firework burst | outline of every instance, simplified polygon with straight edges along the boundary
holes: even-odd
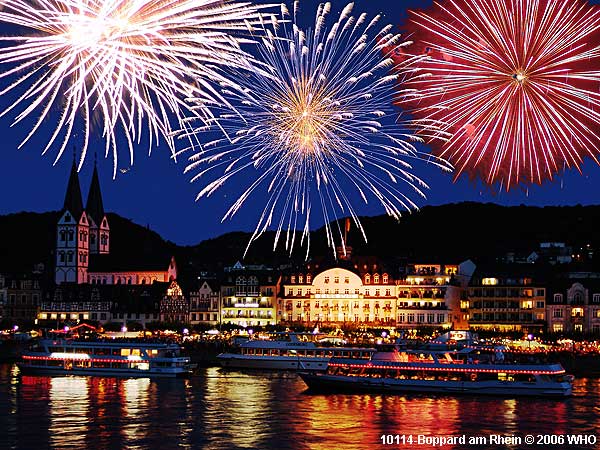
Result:
[[[541,183],[567,167],[579,168],[585,156],[589,156],[598,162],[600,109],[600,11],[583,0],[452,0],[436,4],[432,12],[413,12],[414,38],[421,41],[422,53],[428,56],[421,67],[431,75],[413,80],[408,84],[421,92],[422,96],[414,103],[416,116],[444,122],[452,138],[438,148],[435,153],[450,160],[457,168],[457,176],[464,172],[493,184],[498,183],[508,190],[517,183]]]
[[[237,67],[248,65],[247,56],[239,47],[249,27],[260,19],[257,10],[248,3],[237,3],[226,0],[1,0],[0,22],[32,31],[29,35],[17,35],[1,38],[6,45],[0,49],[0,65],[4,67],[0,75],[8,83],[0,94],[14,93],[17,98],[1,115],[15,112],[14,124],[36,115],[34,125],[20,145],[24,145],[36,134],[48,129],[43,123],[57,117],[56,125],[49,135],[44,153],[54,146],[58,147],[56,162],[77,133],[83,143],[80,166],[84,160],[90,137],[90,124],[98,122],[104,142],[106,157],[112,152],[115,175],[117,167],[117,136],[122,135],[129,151],[129,163],[133,164],[134,148],[143,138],[148,141],[148,151],[164,139],[175,156],[175,149],[170,122],[180,123],[189,111],[185,99],[193,95],[203,103],[193,111],[201,120],[212,119],[211,106],[225,102],[215,86],[225,81],[217,68],[224,65]],[[54,109],[61,108],[58,115]]]
[[[210,142],[191,156],[186,172],[195,172],[194,181],[213,175],[198,194],[198,199],[212,194],[228,181],[252,170],[255,179],[225,213],[224,220],[235,215],[253,193],[265,187],[268,199],[248,246],[271,226],[277,228],[274,249],[285,232],[285,246],[291,253],[298,233],[301,246],[305,243],[308,256],[310,222],[314,202],[322,212],[329,246],[334,249],[336,244],[330,222],[342,215],[349,215],[367,240],[354,208],[353,196],[359,196],[366,204],[373,197],[391,217],[399,218],[403,211],[417,207],[404,190],[423,196],[427,185],[411,172],[410,160],[427,159],[433,164],[448,169],[445,161],[419,153],[412,143],[438,134],[430,120],[396,122],[393,107],[394,86],[413,76],[418,57],[408,57],[392,71],[391,50],[409,45],[388,26],[378,29],[379,15],[368,21],[366,14],[352,15],[353,4],[347,5],[330,28],[326,26],[330,7],[329,3],[319,5],[313,30],[304,31],[295,23],[299,2],[295,2],[292,22],[264,27],[259,59],[274,69],[269,77],[259,73],[243,74],[235,79],[245,89],[228,92],[232,104],[238,105],[239,114],[222,114],[217,121],[228,137]],[[289,17],[288,11],[282,5],[282,17]],[[416,93],[406,90],[402,95],[410,97]],[[195,133],[207,132],[206,127],[200,127]]]

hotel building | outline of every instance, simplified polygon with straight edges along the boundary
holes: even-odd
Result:
[[[547,317],[548,331],[552,333],[571,333],[600,334],[600,273],[569,273],[562,277],[557,277],[549,284],[547,300]]]
[[[273,325],[277,324],[276,307],[276,298],[279,287],[280,276],[277,271],[257,266],[244,266],[239,262],[232,267],[226,269],[221,284],[221,323],[226,324],[233,324],[241,326],[260,326]]]
[[[536,275],[533,265],[521,265],[508,266],[497,265],[490,269],[478,269],[475,273],[468,288],[468,306],[470,327],[475,330],[512,331],[523,331],[527,332],[538,331],[545,327],[546,315],[546,288],[540,277]]]

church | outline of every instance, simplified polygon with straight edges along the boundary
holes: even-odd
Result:
[[[132,285],[151,284],[155,282],[167,282],[177,279],[177,267],[173,258],[162,267],[146,267],[142,270],[123,270],[111,256],[111,231],[108,219],[105,213],[97,167],[95,163],[86,203],[84,207],[79,177],[75,161],[73,161],[69,178],[63,206],[57,223],[55,273],[55,283],[98,284],[127,284]]]

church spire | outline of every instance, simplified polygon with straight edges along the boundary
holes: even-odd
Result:
[[[74,216],[76,221],[79,220],[83,211],[83,204],[79,180],[76,163],[74,158],[69,179],[66,193],[63,207],[63,211],[69,211]]]
[[[88,195],[86,206],[86,211],[88,215],[92,217],[93,221],[99,226],[101,223],[105,215],[99,179],[98,175],[96,162],[95,161],[94,168],[90,188]]]

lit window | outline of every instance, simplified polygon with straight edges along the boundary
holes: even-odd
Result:
[[[484,278],[482,281],[482,285],[497,285],[498,283],[498,279],[496,278]]]

